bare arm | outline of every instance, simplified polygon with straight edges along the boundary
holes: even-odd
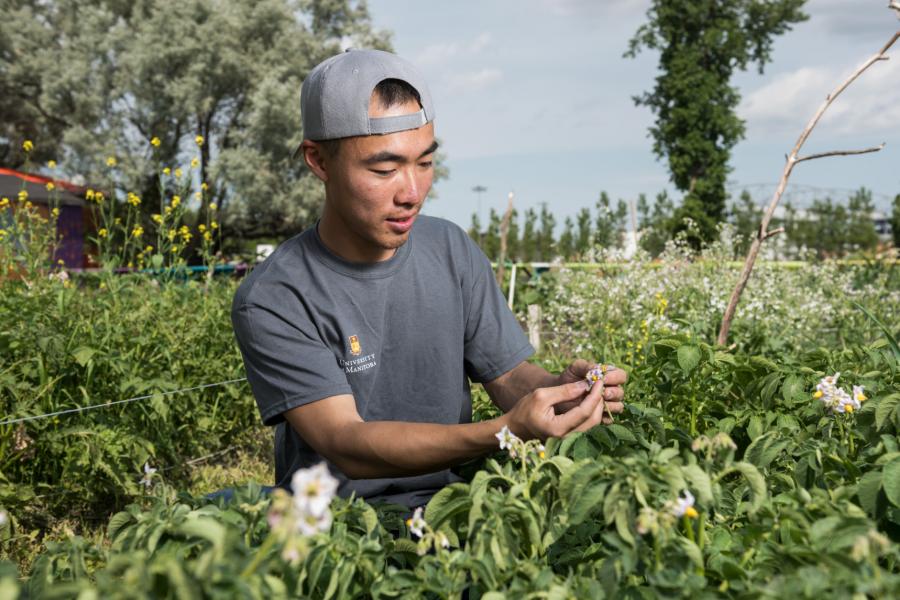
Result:
[[[573,430],[586,430],[602,421],[600,393],[587,393],[587,386],[582,382],[548,388],[542,388],[521,398],[509,412],[489,421],[454,425],[385,421],[364,422],[356,410],[355,401],[351,395],[333,396],[284,412],[286,420],[314,450],[332,462],[347,476],[355,479],[406,476],[435,472],[497,449],[498,441],[494,436],[505,424],[523,439],[561,437]],[[578,406],[562,415],[556,415],[555,405],[581,399]]]
[[[484,383],[484,387],[495,404],[505,413],[509,412],[521,398],[533,392],[537,389],[559,385],[558,377],[551,374],[540,366],[524,361],[515,367],[494,380]]]

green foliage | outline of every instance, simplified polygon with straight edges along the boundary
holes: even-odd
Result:
[[[17,0],[6,5],[0,31],[0,87],[6,91],[0,119],[0,162],[13,167],[25,163],[21,147],[24,138],[35,141],[34,161],[58,160],[68,176],[81,175],[89,181],[106,181],[106,157],[116,156],[120,192],[134,191],[152,207],[157,204],[156,161],[169,166],[198,153],[200,180],[209,183],[210,199],[224,210],[223,224],[229,232],[243,236],[284,235],[299,231],[313,220],[322,197],[320,185],[302,164],[289,159],[302,137],[298,101],[301,82],[312,67],[350,41],[351,45],[387,48],[388,36],[372,29],[364,2],[337,0],[325,2],[282,0],[223,2],[216,0],[116,2]],[[161,145],[151,153],[149,141],[158,136]],[[199,135],[207,142],[198,149],[193,141]]]
[[[705,242],[713,238],[715,224],[725,218],[725,186],[731,149],[744,136],[744,123],[735,113],[741,97],[730,81],[736,70],[746,70],[749,64],[756,63],[760,71],[770,59],[773,40],[807,17],[801,10],[805,0],[760,1],[756,0],[654,0],[647,12],[647,22],[640,27],[630,42],[626,56],[634,57],[641,49],[659,51],[659,73],[653,90],[635,98],[636,104],[649,107],[657,118],[650,130],[656,156],[667,160],[673,184],[686,195],[677,222],[687,216],[696,222]]]

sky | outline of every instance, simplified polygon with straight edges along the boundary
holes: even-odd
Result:
[[[425,212],[468,227],[473,213],[480,210],[483,224],[491,207],[503,212],[510,191],[520,212],[545,202],[560,222],[585,207],[592,207],[603,189],[614,199],[632,199],[642,192],[651,197],[666,188],[673,193],[665,163],[655,159],[647,130],[654,120],[648,108],[635,106],[632,97],[650,89],[657,74],[657,55],[645,51],[635,59],[623,58],[630,37],[645,20],[650,0],[462,0],[424,3],[410,0],[368,0],[374,27],[391,31],[394,50],[417,65],[428,80],[436,111],[435,129],[451,175],[436,185],[437,196],[426,203]],[[826,95],[889,40],[900,24],[885,0],[807,0],[806,11],[811,17],[775,41],[772,59],[761,76],[755,67],[733,79],[743,98],[737,113],[746,121],[746,137],[733,149],[729,187],[736,192],[747,188],[759,204],[767,203],[784,167],[784,159]],[[879,154],[821,159],[796,166],[787,195],[798,206],[820,192],[837,198],[863,185],[873,191],[877,207],[887,207],[900,186],[900,42],[893,50],[894,60],[877,63],[835,101],[806,144],[803,153],[863,148],[887,143]],[[476,185],[488,188],[482,195],[472,191]]]

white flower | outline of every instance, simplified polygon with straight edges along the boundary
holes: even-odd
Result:
[[[427,524],[423,517],[423,507],[418,507],[414,512],[412,517],[406,521],[411,533],[420,538],[424,536]]]
[[[677,517],[687,516],[689,518],[695,518],[699,515],[694,507],[695,499],[689,490],[685,490],[683,496],[678,498],[670,507],[671,513]]]
[[[864,393],[864,386],[853,386],[852,396],[854,400],[860,403],[868,399]]]
[[[298,515],[296,522],[296,528],[297,532],[303,535],[313,535],[320,532],[324,532],[329,530],[332,523],[332,516],[330,510],[325,510],[323,513],[318,515],[307,512]]]
[[[838,389],[834,396],[834,403],[832,407],[832,410],[839,413],[851,413],[855,410],[858,410],[861,406],[860,402],[842,389]]]
[[[442,532],[437,532],[436,537],[437,543],[442,547],[446,549],[450,547],[450,542],[446,535]]]
[[[340,482],[332,476],[326,464],[322,462],[311,468],[299,469],[293,474],[291,486],[293,493],[294,506],[303,515],[309,514],[317,518],[322,518],[326,514]]]
[[[143,469],[144,475],[140,482],[143,485],[148,488],[152,486],[152,478],[153,474],[157,472],[157,469],[150,467],[149,462],[145,462]]]
[[[508,426],[504,425],[502,429],[495,436],[499,441],[499,446],[501,450],[510,448],[511,454],[515,443],[521,441],[518,437],[509,430]]]

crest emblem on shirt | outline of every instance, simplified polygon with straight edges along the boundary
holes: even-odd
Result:
[[[351,355],[357,356],[357,355],[361,354],[361,347],[358,336],[354,335],[349,336],[350,349]]]

